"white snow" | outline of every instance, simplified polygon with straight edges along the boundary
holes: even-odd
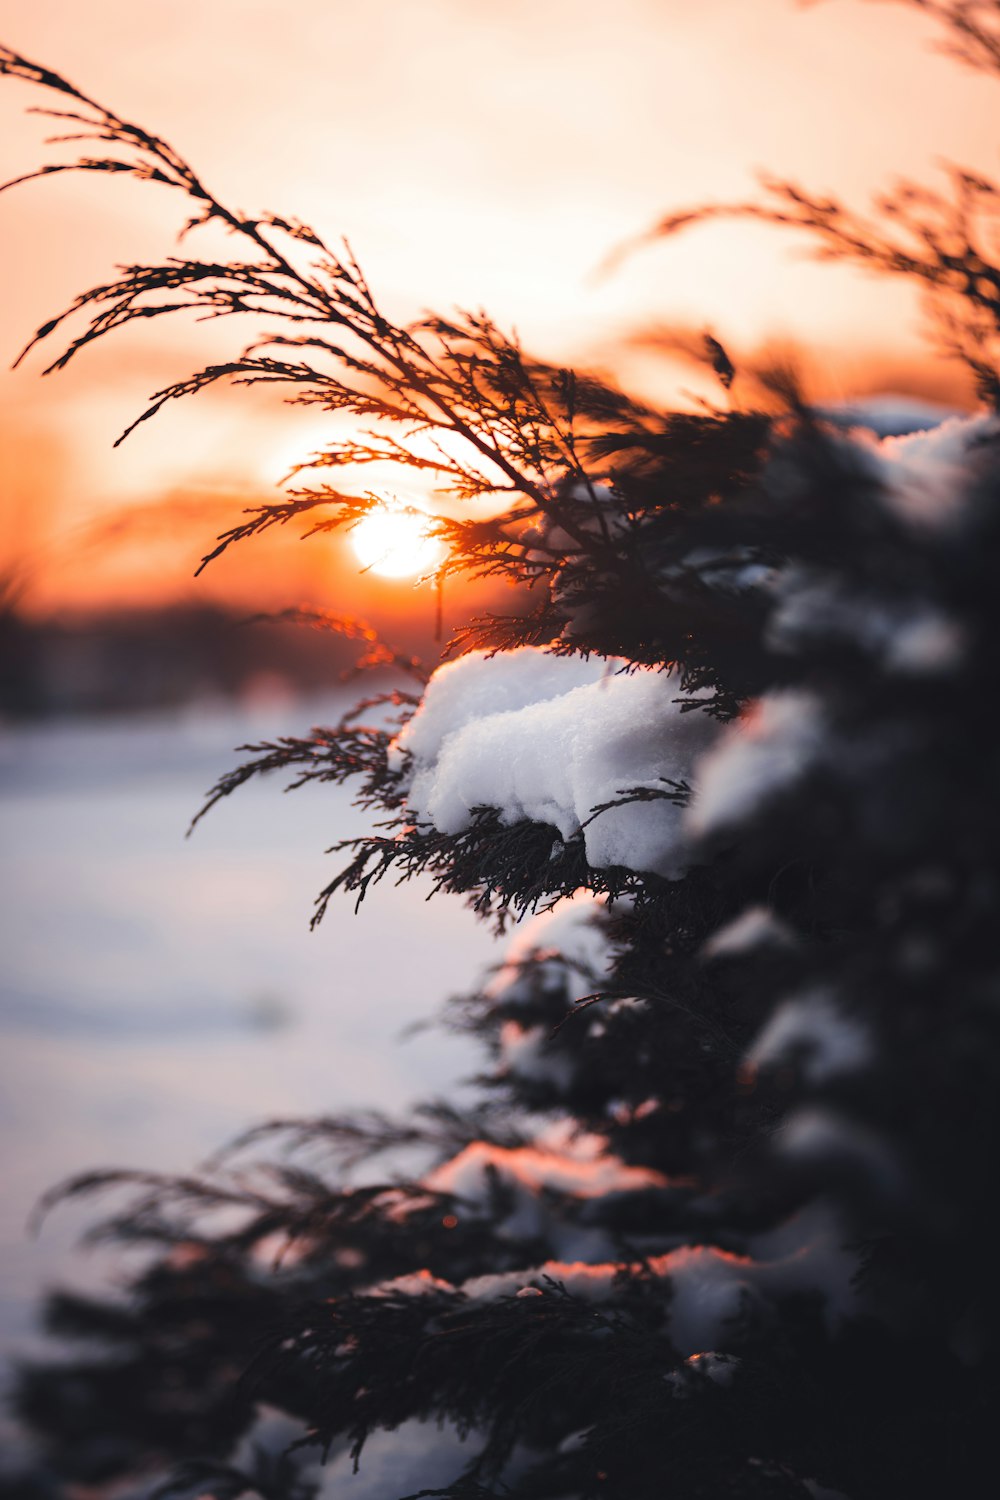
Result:
[[[814,569],[795,566],[787,568],[774,584],[776,605],[765,630],[766,645],[777,653],[795,655],[824,643],[843,643],[860,649],[890,672],[912,675],[932,675],[958,665],[965,640],[960,624],[939,609],[925,603],[890,599],[846,589],[840,579]]]
[[[686,1366],[701,1376],[723,1387],[731,1385],[742,1361],[734,1356],[713,1351],[707,1351],[689,1357],[686,1362]]]
[[[705,1246],[684,1246],[655,1261],[656,1275],[670,1277],[671,1287],[670,1318],[670,1338],[678,1352],[688,1355],[714,1348],[736,1333],[738,1323],[760,1318],[762,1310],[761,1292],[754,1282],[763,1268],[748,1258]]]
[[[564,840],[578,833],[597,807],[636,787],[660,788],[664,779],[683,780],[690,776],[694,758],[716,735],[714,723],[699,711],[681,713],[677,678],[648,668],[624,675],[619,661],[604,663],[552,656],[537,648],[526,647],[491,657],[476,651],[434,673],[419,709],[395,741],[396,764],[403,766],[402,750],[413,756],[406,802],[415,820],[452,835],[470,826],[474,807],[493,807],[507,826],[523,819],[553,825]],[[583,829],[587,859],[594,869],[618,865],[679,879],[687,866],[680,809],[670,801],[661,799],[618,806],[599,815]]]
[[[570,484],[566,493],[567,498],[575,507],[584,506],[594,507],[589,515],[578,510],[573,518],[574,526],[591,534],[601,534],[604,527],[617,533],[627,528],[615,491],[608,483],[591,480],[589,482],[577,481]],[[526,545],[536,545],[545,549],[572,552],[579,549],[579,543],[557,520],[542,514],[533,526],[523,532]]]
[[[578,1202],[617,1193],[644,1191],[667,1186],[667,1179],[652,1169],[629,1166],[608,1152],[605,1138],[587,1135],[570,1140],[567,1133],[542,1132],[532,1147],[508,1149],[477,1141],[427,1175],[423,1184],[435,1191],[453,1194],[461,1200],[462,1212],[474,1214],[491,1210],[495,1187],[501,1187],[509,1197],[510,1209],[496,1229],[506,1239],[540,1239],[548,1243],[556,1255],[597,1261],[614,1252],[614,1242],[604,1230],[590,1227],[561,1210],[551,1195],[563,1195]]]
[[[486,1303],[521,1294],[534,1282],[543,1282],[534,1289],[544,1295],[546,1279],[562,1283],[570,1294],[595,1302],[606,1300],[616,1278],[626,1270],[624,1266],[611,1262],[590,1263],[582,1261],[564,1261],[550,1260],[538,1266],[506,1272],[492,1273],[468,1279],[454,1289],[474,1303]]]
[[[886,503],[903,518],[918,526],[938,526],[958,518],[976,467],[996,455],[996,444],[1000,434],[1000,422],[995,415],[988,413],[968,418],[958,417],[945,421],[931,430],[875,441],[856,435],[859,446],[868,448],[875,462],[876,474],[886,487]]]
[[[419,709],[395,741],[397,749],[409,751],[420,764],[433,763],[442,751],[446,739],[479,719],[495,717],[563,696],[575,688],[595,684],[622,664],[577,656],[555,656],[530,646],[489,656],[483,651],[473,651],[437,669],[430,680]]]
[[[767,1317],[768,1303],[791,1295],[814,1292],[828,1299],[834,1320],[845,1314],[849,1307],[848,1274],[857,1267],[839,1248],[823,1240],[807,1244],[775,1260],[758,1260],[707,1246],[681,1247],[648,1261],[645,1266],[654,1278],[670,1282],[669,1332],[672,1345],[685,1357],[709,1351],[721,1351],[739,1338],[745,1323]],[[543,1290],[546,1278],[563,1284],[571,1294],[596,1303],[610,1298],[616,1279],[631,1269],[620,1263],[591,1264],[553,1261],[534,1268],[474,1278],[457,1288],[476,1303],[513,1295],[528,1283],[540,1283]]]
[[[817,408],[817,414],[838,426],[849,428],[866,428],[880,438],[905,436],[937,427],[951,418],[961,418],[961,413],[956,409],[906,395],[887,393]]]
[[[673,1388],[677,1397],[684,1399],[694,1394],[699,1384],[707,1380],[724,1388],[731,1385],[742,1361],[735,1356],[714,1351],[707,1351],[690,1355],[679,1369],[671,1371],[663,1377],[665,1382]]]
[[[477,1450],[478,1432],[459,1431],[454,1423],[410,1419],[392,1430],[376,1429],[367,1438],[357,1473],[347,1442],[335,1447],[329,1461],[306,1471],[318,1487],[317,1500],[382,1500],[387,1496],[398,1494],[403,1486],[409,1492],[438,1489],[449,1484]],[[275,1455],[282,1453],[283,1448],[274,1448]]]
[[[473,1277],[453,1287],[423,1271],[415,1278],[398,1278],[373,1290],[373,1295],[412,1288],[417,1294],[438,1291],[453,1292],[478,1305],[505,1298],[548,1294],[547,1281],[561,1283],[571,1295],[597,1304],[610,1299],[617,1281],[633,1272],[670,1284],[669,1331],[672,1344],[682,1357],[724,1354],[739,1341],[747,1326],[770,1318],[775,1303],[793,1295],[816,1294],[822,1299],[827,1323],[833,1328],[853,1311],[856,1302],[852,1279],[857,1268],[855,1256],[843,1244],[844,1236],[835,1219],[819,1207],[796,1216],[768,1235],[757,1236],[753,1255],[736,1254],[713,1246],[683,1246],[646,1260],[642,1265],[614,1261],[550,1260],[533,1267]],[[703,1372],[714,1378],[714,1362]]]
[[[598,1038],[606,1034],[607,1028],[607,1020],[626,1011],[642,1012],[649,1009],[649,1001],[643,997],[628,996],[619,998],[601,1006],[601,1016],[589,1022],[586,1033],[590,1037]]]
[[[507,948],[504,962],[484,988],[484,993],[494,1004],[510,1007],[528,1003],[541,992],[559,995],[569,1006],[592,993],[607,979],[614,957],[607,931],[608,904],[606,898],[582,889],[519,925]],[[548,1081],[561,1088],[567,1086],[573,1073],[570,1058],[554,1044],[550,1029],[541,1025],[529,1026],[511,1018],[502,1023],[499,1035],[500,1070],[529,1080]],[[624,911],[626,902],[616,903]]]
[[[525,1027],[514,1020],[507,1020],[501,1027],[499,1039],[501,1071],[530,1081],[549,1082],[559,1089],[566,1089],[572,1081],[573,1065],[570,1057],[552,1045],[551,1029],[543,1026]]]
[[[584,1428],[567,1435],[559,1444],[557,1450],[561,1454],[573,1452],[584,1446],[586,1440],[593,1428]]]
[[[900,1164],[884,1140],[868,1128],[827,1107],[809,1106],[797,1111],[788,1118],[775,1139],[776,1148],[786,1159],[809,1166],[824,1163],[852,1168],[866,1176],[884,1195],[893,1196],[900,1191],[903,1179]]]
[[[823,1300],[825,1321],[831,1330],[856,1310],[859,1298],[855,1282],[858,1267],[857,1251],[830,1204],[818,1200],[773,1229],[754,1236],[750,1246],[755,1259],[773,1279],[778,1295],[817,1293]]]
[[[454,1211],[464,1217],[493,1216],[501,1203],[505,1211],[493,1227],[502,1239],[540,1241],[550,1254],[566,1261],[601,1262],[616,1252],[616,1242],[606,1230],[593,1226],[579,1209],[589,1201],[617,1194],[656,1190],[669,1186],[668,1180],[652,1168],[629,1166],[609,1151],[607,1137],[580,1131],[569,1116],[540,1124],[531,1147],[506,1148],[482,1141],[472,1142],[451,1159],[432,1170],[421,1180],[428,1193],[447,1193],[459,1200]],[[370,1288],[370,1295],[415,1294],[455,1289],[422,1271]],[[400,1200],[397,1217],[401,1219],[434,1200],[408,1197]],[[516,1281],[519,1287],[529,1278],[526,1272]]]
[[[749,547],[732,547],[724,548],[700,546],[686,553],[679,563],[665,567],[662,577],[680,576],[693,569],[706,584],[736,593],[772,586],[776,572],[771,565],[760,562]]]
[[[897,673],[911,675],[930,675],[948,671],[959,664],[966,644],[965,633],[959,623],[937,610],[927,608],[915,612],[898,626],[887,643],[884,664]]]
[[[874,432],[857,429],[848,434],[830,434],[829,441],[841,454],[846,467],[872,483],[876,504],[882,504],[900,520],[923,531],[940,531],[960,521],[977,474],[996,461],[997,441],[1000,436],[1000,418],[989,412],[973,416],[949,418],[930,430],[914,431],[904,436],[877,437]],[[801,493],[805,478],[796,460],[795,448],[776,446],[767,466],[767,486],[774,495]]]
[[[433,1170],[424,1180],[425,1185],[435,1191],[453,1193],[469,1204],[484,1205],[489,1202],[490,1175],[534,1193],[546,1188],[581,1198],[602,1197],[610,1193],[638,1191],[665,1186],[668,1180],[653,1169],[629,1166],[607,1151],[572,1154],[536,1146],[508,1149],[479,1141],[466,1146],[455,1158]],[[602,1148],[607,1144],[597,1137]]]
[[[745,909],[740,915],[715,931],[702,947],[701,957],[708,959],[737,957],[766,946],[786,948],[793,947],[796,941],[794,932],[767,906],[756,904]]]
[[[802,777],[819,758],[824,746],[825,718],[817,697],[802,690],[782,690],[761,696],[698,761],[694,796],[685,816],[685,830],[697,839],[732,830],[756,811],[762,803]]]
[[[864,1067],[872,1058],[872,1048],[868,1028],[855,1017],[847,1015],[830,990],[818,988],[788,999],[777,1007],[746,1056],[745,1063],[753,1071],[771,1068],[796,1060],[806,1081],[817,1084]]]
[[[486,985],[484,992],[492,1002],[508,1006],[528,1002],[532,996],[534,984],[540,984],[543,990],[561,991],[566,987],[570,1004],[589,994],[607,978],[614,957],[607,933],[607,921],[610,911],[605,897],[580,889],[551,908],[528,919],[516,929],[507,948],[503,964]],[[615,911],[627,910],[624,901],[615,904]],[[531,979],[525,967],[531,963]]]
[[[367,1295],[384,1298],[393,1296],[410,1297],[442,1293],[451,1294],[455,1291],[451,1283],[434,1276],[425,1268],[417,1271],[386,1280],[369,1289]]]

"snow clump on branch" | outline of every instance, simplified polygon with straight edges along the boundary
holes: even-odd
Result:
[[[567,996],[571,1004],[587,996],[607,979],[613,966],[614,952],[607,929],[609,912],[606,898],[583,888],[546,910],[536,914],[519,926],[508,944],[503,962],[486,985],[483,992],[495,1005],[517,1006],[533,999],[536,985],[562,994],[569,980],[573,992]],[[614,906],[618,913],[626,908],[627,903],[620,899]]]
[[[626,662],[551,655],[530,645],[494,656],[477,650],[441,668],[432,676],[420,708],[393,743],[394,765],[401,770],[409,753],[407,804],[414,819],[449,835],[469,827],[476,808],[494,808],[508,827],[524,819],[553,826],[564,841],[582,833],[591,868],[621,867],[677,879],[688,867],[680,807],[666,795],[668,785],[687,781],[697,755],[718,733],[707,714],[683,711],[675,675],[647,668],[625,673]],[[640,789],[652,800],[626,800]]]
[[[941,527],[958,518],[976,470],[986,471],[995,458],[996,441],[1000,435],[1000,421],[992,412],[967,418],[953,417],[930,430],[899,437],[885,437],[870,446],[876,465],[877,478],[884,487],[885,501],[902,518],[919,527]],[[863,433],[855,436],[860,448],[868,447]]]
[[[825,1209],[814,1206],[772,1232],[758,1237],[749,1254],[740,1254],[711,1245],[683,1245],[642,1262],[552,1260],[533,1266],[472,1277],[455,1284],[424,1271],[383,1283],[367,1292],[379,1298],[395,1294],[460,1296],[476,1307],[535,1291],[545,1295],[556,1285],[581,1301],[597,1305],[607,1304],[630,1278],[642,1277],[649,1288],[668,1290],[670,1344],[683,1359],[708,1351],[738,1350],[754,1330],[775,1316],[777,1306],[788,1298],[819,1298],[828,1327],[836,1327],[858,1309],[853,1279],[858,1266],[855,1254],[843,1245],[844,1235]]]

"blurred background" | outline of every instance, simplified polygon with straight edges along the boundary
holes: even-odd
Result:
[[[68,1213],[33,1244],[23,1222],[35,1197],[65,1173],[105,1162],[182,1169],[264,1115],[400,1102],[452,1080],[470,1065],[459,1043],[434,1036],[397,1048],[398,1031],[475,978],[495,950],[465,909],[416,887],[383,890],[357,917],[341,902],[310,936],[311,898],[332,874],[328,845],[366,827],[345,793],[254,788],[222,807],[185,843],[186,823],[238,744],[330,720],[351,700],[341,676],[355,653],[331,636],[247,617],[299,605],[362,614],[405,650],[434,653],[434,591],[364,571],[343,537],[302,540],[285,528],[227,552],[195,583],[192,574],[208,543],[324,439],[322,420],[258,394],[217,389],[167,410],[115,450],[112,443],[152,392],[244,342],[244,330],[217,324],[132,327],[44,381],[42,353],[7,369],[35,328],[119,264],[170,253],[183,206],[148,184],[73,177],[29,184],[0,198],[0,902],[3,1196],[0,1212],[0,1339],[20,1349],[31,1341],[31,1297],[64,1269],[74,1218]],[[148,0],[0,0],[0,38],[174,143],[228,203],[298,216],[333,238],[344,232],[391,317],[480,305],[542,357],[598,369],[652,400],[689,402],[700,377],[664,354],[665,330],[713,331],[738,359],[770,351],[796,355],[810,396],[831,403],[887,391],[961,410],[973,402],[963,374],[928,353],[911,290],[803,258],[802,246],[763,226],[718,224],[637,252],[609,272],[606,257],[678,205],[751,197],[760,167],[861,206],[899,175],[932,181],[947,160],[989,173],[995,163],[993,84],[933,52],[934,28],[913,8],[851,0],[799,7],[787,0],[622,0],[613,8],[587,0],[295,0]],[[0,92],[0,181],[40,165],[51,123],[23,111],[46,100],[6,80]],[[444,601],[446,630],[482,601],[455,587]]]

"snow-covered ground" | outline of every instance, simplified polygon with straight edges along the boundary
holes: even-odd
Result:
[[[187,841],[184,831],[206,788],[236,761],[232,748],[245,741],[335,720],[343,705],[331,701],[255,712],[226,711],[0,730],[0,1122],[4,1187],[0,1199],[0,1340],[4,1353],[31,1345],[35,1299],[47,1284],[97,1282],[106,1268],[71,1249],[87,1216],[73,1209],[59,1210],[33,1242],[25,1224],[36,1197],[66,1174],[104,1164],[187,1170],[243,1128],[272,1115],[307,1114],[363,1104],[390,1107],[448,1085],[475,1065],[468,1043],[433,1031],[400,1043],[402,1028],[434,1011],[448,994],[471,986],[497,955],[490,935],[454,897],[425,902],[427,885],[381,886],[356,916],[349,898],[333,902],[319,931],[308,932],[313,897],[337,868],[326,847],[369,826],[343,789],[316,786],[282,797],[278,779],[249,786],[215,809]]]

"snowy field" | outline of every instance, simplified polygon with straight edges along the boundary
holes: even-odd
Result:
[[[333,903],[320,930],[309,933],[312,899],[336,868],[325,847],[368,826],[345,790],[318,786],[283,797],[278,779],[248,787],[214,810],[188,841],[184,831],[206,788],[234,762],[233,747],[245,741],[335,720],[342,705],[331,701],[267,711],[230,710],[0,732],[0,952],[0,1110],[4,1190],[0,1200],[0,1336],[3,1355],[37,1346],[32,1327],[38,1294],[59,1280],[94,1286],[107,1267],[72,1250],[87,1215],[72,1208],[58,1209],[36,1240],[26,1235],[28,1213],[41,1192],[70,1173],[106,1164],[187,1170],[246,1126],[269,1116],[321,1112],[365,1103],[389,1107],[449,1086],[476,1065],[468,1044],[434,1031],[401,1042],[402,1029],[433,1012],[447,995],[470,987],[496,954],[491,936],[454,897],[425,901],[428,886],[380,887],[356,916],[349,897]]]

